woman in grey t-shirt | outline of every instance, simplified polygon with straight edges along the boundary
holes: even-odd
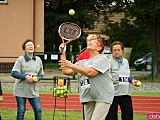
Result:
[[[121,112],[121,116],[122,120],[133,120],[133,112],[132,101],[131,99],[129,85],[130,83],[136,86],[136,83],[139,82],[131,77],[130,78],[130,73],[129,64],[127,59],[123,58],[124,47],[122,43],[118,41],[116,41],[112,43],[110,49],[112,53],[113,56],[110,59],[110,63],[112,67],[112,69],[117,70],[118,70],[118,75],[119,75],[118,79],[114,81],[115,93],[114,99],[107,116],[105,120],[118,120],[118,105],[120,105]],[[111,76],[114,77],[114,76],[115,75]]]
[[[16,78],[13,95],[16,97],[17,107],[17,120],[23,120],[26,108],[26,102],[27,98],[32,107],[34,111],[35,115],[35,120],[41,120],[41,106],[39,94],[38,89],[38,82],[41,78],[42,79],[44,73],[43,69],[43,65],[41,59],[37,56],[36,56],[34,52],[35,46],[34,42],[32,40],[28,39],[22,45],[22,49],[23,49],[25,53],[17,59],[12,69],[11,74],[12,77]]]
[[[87,50],[88,50],[90,54],[90,58],[88,59],[81,60],[78,62],[74,64],[67,60],[66,61],[65,49],[64,50],[61,56],[61,60],[59,61],[62,69],[62,72],[66,75],[72,75],[78,74],[79,81],[80,85],[80,102],[84,104],[84,112],[85,120],[104,120],[107,113],[113,100],[114,92],[114,88],[112,79],[110,71],[110,65],[107,57],[103,54],[101,54],[104,49],[104,47],[103,42],[99,39],[95,38],[87,41]],[[60,44],[60,48],[66,48],[65,44]]]

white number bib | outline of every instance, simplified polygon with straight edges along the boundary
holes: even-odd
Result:
[[[81,86],[81,90],[82,89],[90,88],[91,87],[89,81],[89,79],[85,79],[80,81]]]
[[[119,84],[129,84],[129,78],[127,77],[119,77]]]

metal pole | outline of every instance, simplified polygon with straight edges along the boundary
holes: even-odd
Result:
[[[66,97],[65,99],[65,120],[66,120]]]

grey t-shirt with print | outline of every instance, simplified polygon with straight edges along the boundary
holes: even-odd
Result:
[[[15,63],[13,67],[12,71],[17,71],[18,73],[25,74],[33,75],[37,76],[38,75],[42,75],[44,74],[42,61],[41,60],[37,55],[36,58],[37,59],[31,59],[28,61],[25,60],[24,56],[20,56]],[[13,95],[21,97],[30,98],[39,97],[39,95],[38,88],[39,90],[38,82],[30,83],[26,80],[16,79],[14,88]]]
[[[101,102],[112,103],[114,95],[114,88],[112,79],[110,71],[110,64],[107,57],[103,54],[100,54],[92,58],[88,59],[80,60],[80,61],[76,63],[76,65],[86,67],[91,67],[99,71],[100,73],[97,75],[93,77],[89,77],[78,74],[78,76],[80,84],[80,102],[82,103],[92,101]]]
[[[128,79],[130,76],[130,72],[128,60],[124,58],[123,59],[122,64],[121,62],[118,66],[118,62],[113,59],[113,56],[112,58],[111,56],[110,61],[112,64],[113,67],[114,65],[114,69],[118,69],[118,72],[119,76],[114,85],[115,89],[115,96],[128,95],[130,95],[130,85]]]

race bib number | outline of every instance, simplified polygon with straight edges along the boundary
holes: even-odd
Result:
[[[83,79],[85,80],[81,80],[80,85],[81,83],[81,89],[91,88],[90,87],[89,79]]]
[[[128,82],[128,77],[119,77],[119,82]]]
[[[129,78],[127,77],[119,77],[119,84],[129,84]]]

